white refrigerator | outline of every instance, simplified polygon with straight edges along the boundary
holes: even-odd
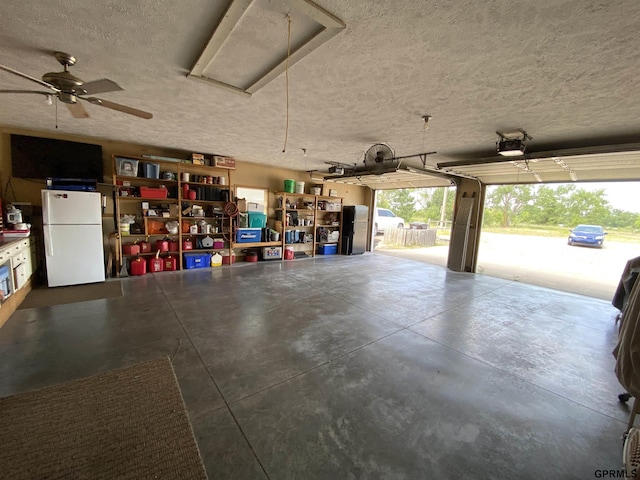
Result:
[[[101,194],[97,192],[65,191],[61,190],[41,190],[42,198],[44,241],[48,286],[52,287],[92,283],[105,281],[101,204]]]

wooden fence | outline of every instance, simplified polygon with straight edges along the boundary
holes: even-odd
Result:
[[[437,229],[410,229],[386,228],[384,231],[383,243],[386,245],[401,247],[405,247],[409,246],[413,247],[417,246],[424,247],[435,246]]]

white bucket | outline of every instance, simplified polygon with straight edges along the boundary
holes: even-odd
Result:
[[[321,186],[315,186],[311,188],[311,193],[313,193],[315,195],[321,195],[321,190],[322,190]]]
[[[295,193],[302,194],[304,193],[305,182],[303,181],[296,181],[295,184]]]

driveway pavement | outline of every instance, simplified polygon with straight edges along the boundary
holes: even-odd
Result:
[[[640,245],[632,243],[605,242],[604,248],[600,249],[567,245],[565,238],[558,238],[490,233],[484,232],[481,237],[477,273],[555,289],[607,300],[611,300],[626,262],[631,258],[640,256]],[[375,251],[382,253],[439,265],[446,266],[449,246],[443,246],[415,249],[386,249],[382,246]]]

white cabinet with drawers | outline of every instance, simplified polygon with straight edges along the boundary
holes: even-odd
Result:
[[[10,275],[10,281],[8,287],[11,292],[5,292],[5,298],[19,290],[25,285],[33,273],[31,255],[31,243],[29,237],[24,239],[6,240],[0,247],[0,266],[5,266],[9,267]]]
[[[35,263],[32,259],[32,248],[35,244],[34,239],[30,238],[4,239],[0,235],[0,289],[3,293],[0,296],[0,326],[1,328],[25,298],[31,289],[31,284],[30,280],[34,272],[34,267]]]

